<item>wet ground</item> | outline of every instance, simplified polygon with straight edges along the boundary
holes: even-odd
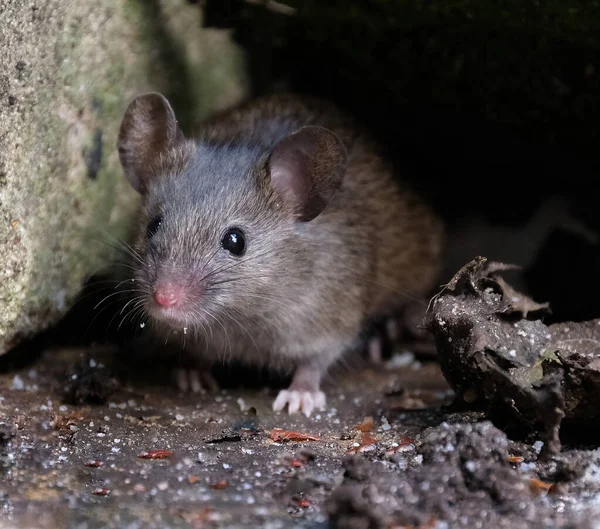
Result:
[[[48,352],[27,367],[0,375],[0,528],[237,528],[331,528],[538,527],[592,527],[600,507],[600,451],[563,448],[563,454],[546,461],[539,460],[543,442],[530,439],[525,443],[511,441],[480,414],[443,409],[453,396],[435,363],[418,363],[408,354],[393,357],[391,364],[335,373],[327,383],[328,410],[308,418],[273,413],[270,407],[277,390],[229,389],[217,395],[183,396],[169,386],[140,381],[118,383],[111,394],[101,394],[108,379],[102,377],[103,353],[84,359],[92,368],[85,375],[102,403],[65,404],[64,375],[72,370],[78,351]]]

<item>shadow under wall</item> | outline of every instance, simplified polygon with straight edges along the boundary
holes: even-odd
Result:
[[[470,6],[472,13],[436,0],[426,3],[368,0],[322,4],[314,0],[258,3],[242,0],[206,0],[204,22],[207,27],[229,28],[246,53],[253,96],[283,89],[329,98],[358,117],[384,145],[401,174],[433,203],[452,229],[461,221],[473,215],[506,232],[523,230],[548,195],[557,195],[567,201],[570,215],[587,228],[600,233],[600,219],[590,184],[600,173],[600,159],[597,148],[600,135],[600,13],[567,13],[569,6],[553,6],[554,12],[519,3],[500,12],[497,7]],[[539,301],[551,301],[555,320],[592,318],[600,315],[594,300],[600,295],[600,282],[592,280],[600,257],[598,245],[572,232],[555,232],[549,227],[550,237],[539,243],[540,250],[524,275],[529,292]],[[475,256],[464,255],[464,263]]]

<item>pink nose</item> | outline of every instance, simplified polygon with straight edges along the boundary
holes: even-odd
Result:
[[[163,307],[173,307],[179,305],[183,297],[183,290],[180,286],[170,283],[164,283],[166,284],[157,285],[153,294],[154,299],[157,304]]]

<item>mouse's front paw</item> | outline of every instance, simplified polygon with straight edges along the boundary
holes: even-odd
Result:
[[[273,411],[282,411],[287,406],[290,415],[300,411],[308,418],[311,414],[314,409],[325,410],[326,399],[325,394],[321,391],[309,391],[283,390],[279,393],[273,404]]]
[[[188,369],[179,368],[179,369],[174,370],[174,376],[177,388],[182,392],[186,393],[190,392],[194,393],[203,392],[219,392],[219,386],[216,380],[208,370]]]

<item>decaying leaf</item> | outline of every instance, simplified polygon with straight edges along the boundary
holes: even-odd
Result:
[[[363,432],[361,436],[361,440],[357,445],[350,448],[346,453],[349,454],[355,454],[370,451],[376,448],[376,446],[379,441],[368,432]]]
[[[156,450],[144,452],[139,454],[138,457],[144,459],[164,459],[172,456],[174,454],[169,450]]]
[[[91,491],[91,493],[94,495],[101,496],[106,496],[110,495],[110,489],[106,488],[97,488]]]
[[[431,302],[424,323],[435,338],[441,367],[445,377],[463,402],[484,410],[507,426],[516,425],[541,432],[545,435],[544,456],[560,451],[559,428],[586,426],[600,417],[600,320],[578,323],[544,324],[543,317],[549,313],[549,304],[535,302],[509,285],[499,274],[516,267],[502,263],[488,262],[485,258],[479,257],[463,267]]]
[[[284,430],[279,428],[273,428],[270,433],[269,437],[274,441],[278,442],[285,441],[320,441],[320,436],[316,435]]]
[[[536,493],[538,494],[543,492],[547,492],[551,489],[552,485],[551,483],[547,483],[542,481],[535,478],[531,478],[529,482],[531,490]]]
[[[363,419],[362,423],[355,426],[353,427],[356,429],[363,432],[367,432],[372,431],[374,425],[374,421],[372,416],[368,416]]]

